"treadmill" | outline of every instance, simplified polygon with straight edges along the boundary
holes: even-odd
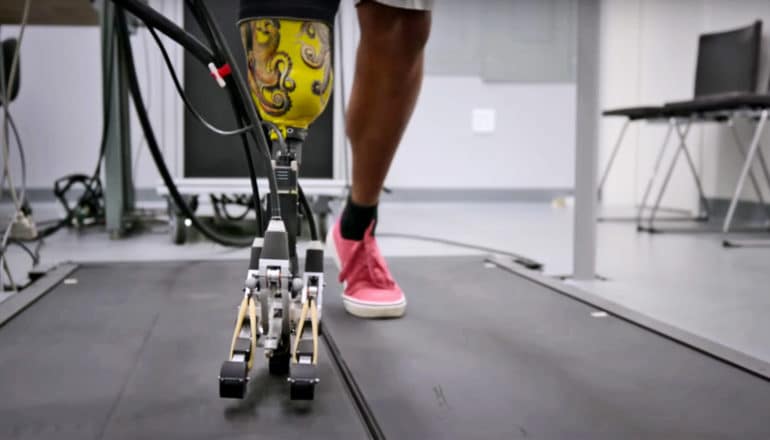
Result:
[[[747,366],[649,326],[633,315],[579,298],[533,272],[518,268],[499,257],[390,258],[389,265],[406,293],[410,306],[401,320],[361,320],[344,313],[334,269],[329,262],[322,333],[321,379],[313,402],[290,401],[285,378],[269,376],[267,368],[254,367],[247,396],[241,402],[218,398],[217,371],[232,328],[234,298],[241,294],[242,261],[152,262],[64,265],[0,307],[0,439],[520,439],[770,439],[770,382],[760,366]]]

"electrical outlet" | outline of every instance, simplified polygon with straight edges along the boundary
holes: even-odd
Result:
[[[489,108],[477,108],[472,110],[472,132],[480,134],[489,134],[494,132],[496,127],[496,113],[495,109]]]

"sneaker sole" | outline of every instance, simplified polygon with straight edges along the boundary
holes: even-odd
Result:
[[[377,303],[371,304],[361,303],[361,302],[348,297],[343,294],[343,303],[346,311],[354,316],[362,318],[397,318],[401,317],[405,314],[406,306],[406,300],[393,304],[385,304]]]
[[[405,313],[407,304],[406,299],[396,303],[371,303],[353,299],[345,295],[344,291],[347,287],[347,282],[343,282],[343,291],[342,298],[344,307],[347,312],[354,316],[362,318],[397,318],[402,317]],[[332,256],[338,271],[341,270],[341,263],[335,241],[333,235],[333,228],[330,228],[325,242],[330,246]]]

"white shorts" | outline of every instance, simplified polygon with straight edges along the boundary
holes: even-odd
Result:
[[[375,2],[392,7],[404,9],[421,10],[431,10],[433,6],[433,0],[374,0]],[[360,4],[362,0],[356,0],[356,4]]]

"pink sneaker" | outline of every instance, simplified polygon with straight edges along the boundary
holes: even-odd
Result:
[[[339,219],[329,232],[327,239],[327,245],[331,247],[331,252],[340,271],[339,280],[344,283],[343,302],[346,310],[352,315],[363,318],[396,318],[404,315],[406,307],[406,301],[404,293],[392,277],[384,259],[379,250],[375,237],[370,234],[374,226],[374,222],[370,225],[361,241],[347,240],[341,236]]]

